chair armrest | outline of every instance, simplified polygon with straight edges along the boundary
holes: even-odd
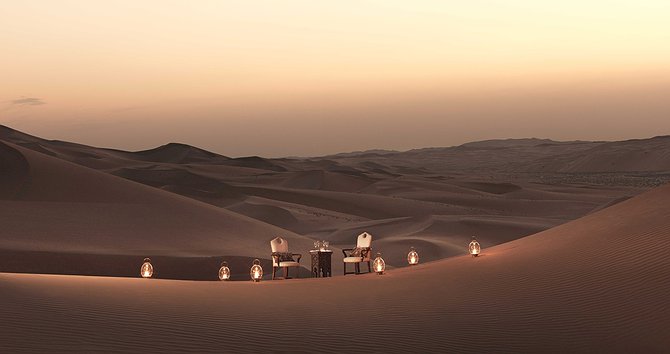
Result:
[[[348,248],[346,249],[342,249],[342,252],[345,258],[348,257],[350,256],[345,252],[348,251],[350,252],[353,251],[353,248]]]
[[[372,249],[371,247],[367,248],[364,248],[361,253],[361,258],[362,256],[363,260],[369,260],[371,259]]]
[[[279,258],[280,254],[276,252],[273,252],[271,255],[273,262],[274,263],[279,264]],[[274,264],[273,265],[274,267]]]
[[[293,253],[292,255],[293,257],[297,256],[297,262],[300,263],[300,260],[302,256],[302,254]]]

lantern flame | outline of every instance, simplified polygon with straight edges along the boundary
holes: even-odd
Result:
[[[418,264],[419,260],[419,256],[417,252],[414,248],[415,247],[411,247],[407,257],[407,262],[408,260],[409,265],[414,265]]]
[[[377,274],[382,275],[385,269],[385,263],[380,253],[377,253],[377,257],[374,259],[373,264],[373,268]]]
[[[254,282],[258,282],[262,279],[263,271],[263,270],[260,264],[260,260],[256,259],[255,259],[252,266],[250,270],[250,274],[251,278]]]
[[[153,267],[150,262],[150,258],[145,258],[144,262],[141,267],[140,274],[142,278],[151,278],[153,274]]]
[[[230,278],[231,273],[229,268],[227,262],[223,262],[220,267],[219,270],[218,274],[219,280],[224,281],[229,280]]]
[[[469,253],[473,256],[477,256],[481,251],[481,247],[478,241],[473,236],[472,240],[469,245]]]

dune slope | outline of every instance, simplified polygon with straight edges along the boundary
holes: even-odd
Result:
[[[221,208],[83,167],[11,144],[0,143],[0,162],[11,174],[2,174],[3,182],[0,197],[0,221],[3,227],[0,242],[0,269],[15,271],[88,274],[116,274],[106,269],[90,255],[119,256],[126,266],[125,270],[115,275],[135,274],[143,256],[173,257],[165,261],[181,257],[217,257],[229,256],[268,259],[270,255],[269,240],[281,234],[297,249],[309,249],[313,242],[302,236]]]
[[[486,247],[528,235],[577,218],[637,194],[670,178],[663,170],[670,140],[658,138],[627,142],[559,142],[537,139],[517,139],[476,142],[449,148],[430,148],[402,152],[374,151],[304,159],[299,158],[269,159],[259,157],[231,158],[188,145],[172,143],[144,151],[128,152],[44,139],[0,126],[0,140],[73,163],[177,194],[227,210],[227,215],[243,215],[265,225],[270,224],[313,239],[323,239],[338,247],[353,247],[357,233],[368,230],[375,235],[375,250],[392,256],[388,265],[405,266],[404,260],[396,257],[413,245],[425,249],[423,260],[437,260],[460,253],[459,244],[476,234]],[[29,206],[41,216],[30,222],[35,224],[65,221],[79,227],[78,223],[99,224],[86,226],[98,234],[95,238],[104,242],[85,249],[79,241],[72,245],[79,231],[62,233],[65,243],[75,247],[71,252],[90,253],[106,249],[116,236],[118,226],[104,227],[105,222],[137,224],[135,234],[156,234],[147,225],[162,224],[161,220],[150,217],[141,205],[155,193],[135,193],[136,184],[89,183],[91,171],[71,173],[54,159],[33,164],[31,178],[18,178],[23,173],[19,165],[10,172],[18,176],[1,175],[11,180],[1,187],[0,195],[15,195],[22,182],[37,178],[25,196],[35,205]],[[662,169],[641,173],[563,173],[566,162],[583,161],[588,167],[603,162],[597,171],[612,169],[611,161],[637,161],[640,156],[647,156],[644,164]],[[245,234],[261,243],[267,242],[267,235],[240,228]],[[162,195],[159,209],[171,208],[171,200],[183,200]],[[48,249],[50,245],[37,244],[23,249],[39,252]],[[181,256],[192,256],[197,243],[195,239]],[[27,233],[27,241],[49,228],[48,223],[42,231]],[[59,201],[77,202],[60,211]],[[58,164],[59,173],[39,166]],[[180,226],[167,231],[176,230],[191,235],[188,227]],[[22,204],[16,204],[8,215],[19,213]],[[147,246],[137,245],[137,253],[146,253]],[[14,223],[14,227],[40,228],[31,224],[24,226]],[[122,204],[108,202],[119,198],[125,199]],[[177,219],[166,222],[174,224],[183,213],[176,213]],[[303,253],[311,246],[307,245],[297,249]],[[82,217],[72,218],[76,211]]]
[[[0,347],[4,351],[39,350],[166,351],[219,352],[223,351],[360,352],[666,352],[669,344],[670,310],[666,303],[670,288],[670,208],[670,186],[663,186],[572,222],[485,250],[479,258],[464,256],[391,271],[382,276],[370,275],[258,283],[236,282],[232,283],[1,274],[0,283],[1,318]]]

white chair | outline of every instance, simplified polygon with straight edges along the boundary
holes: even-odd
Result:
[[[272,252],[273,267],[272,278],[274,281],[278,268],[284,268],[284,278],[289,279],[288,269],[291,267],[297,267],[298,278],[299,277],[300,261],[302,255],[289,252],[288,241],[280,237],[278,237],[270,241]]]
[[[372,252],[371,247],[372,236],[368,232],[364,232],[358,236],[356,248],[344,249],[342,251],[344,255],[344,275],[351,274],[360,274],[360,263],[367,263],[368,267],[368,272],[371,272],[371,256]],[[356,266],[354,272],[347,272],[347,264],[352,263]]]

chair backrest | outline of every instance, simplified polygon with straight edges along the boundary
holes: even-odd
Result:
[[[289,252],[288,245],[288,241],[280,237],[276,237],[276,238],[270,241],[272,252],[280,252],[285,253]]]
[[[357,247],[362,248],[369,248],[371,247],[372,235],[366,232],[364,232],[358,236],[357,241]]]

